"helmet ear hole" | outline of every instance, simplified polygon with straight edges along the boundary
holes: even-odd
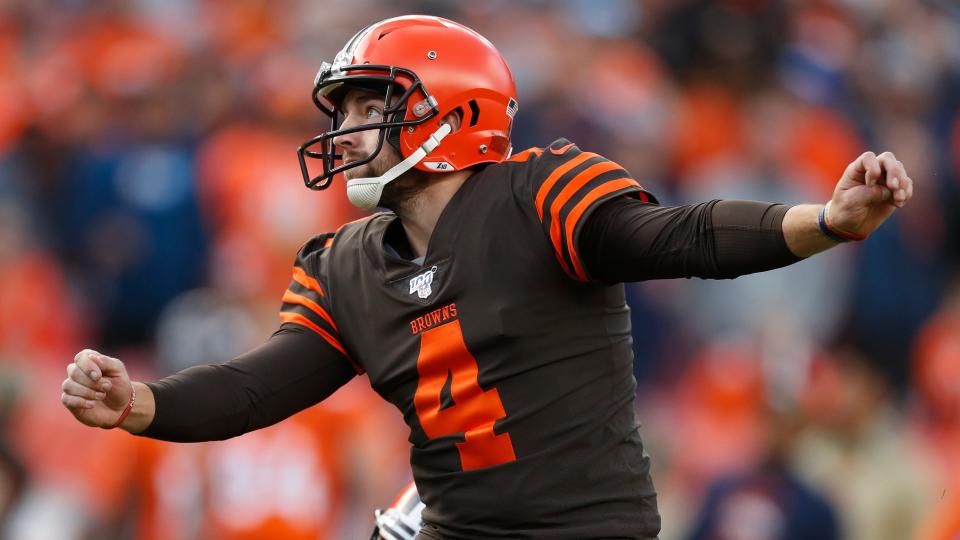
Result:
[[[451,133],[454,133],[460,129],[463,125],[464,112],[463,107],[459,106],[443,117],[440,122],[445,123],[449,123],[452,129]]]

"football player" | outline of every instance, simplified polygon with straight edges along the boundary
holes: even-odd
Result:
[[[310,189],[324,189],[342,173],[350,201],[362,208],[388,209],[308,240],[295,258],[292,282],[282,298],[280,328],[264,345],[221,365],[194,367],[154,383],[131,382],[121,360],[85,349],[68,366],[60,400],[83,423],[173,441],[224,439],[269,425],[326,398],[357,374],[366,372],[374,389],[402,412],[410,430],[412,468],[424,505],[420,538],[655,538],[661,528],[655,493],[635,414],[630,325],[622,282],[675,277],[729,278],[787,265],[843,242],[864,239],[912,196],[912,182],[894,154],[865,152],[848,165],[828,203],[792,206],[746,201],[716,201],[665,208],[619,165],[564,139],[514,154],[510,140],[512,121],[520,109],[512,72],[493,44],[467,27],[438,17],[408,16],[376,22],[357,33],[331,63],[322,64],[313,86],[313,101],[331,120],[330,128],[298,150],[305,182]]]

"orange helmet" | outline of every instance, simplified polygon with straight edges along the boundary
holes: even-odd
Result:
[[[372,161],[387,142],[396,148],[405,160],[381,177],[373,179],[353,179],[348,182],[348,194],[353,202],[357,193],[362,207],[372,207],[378,200],[383,185],[413,167],[424,171],[447,172],[464,169],[478,164],[501,161],[509,156],[512,121],[518,109],[514,79],[506,61],[489,41],[469,28],[449,20],[431,16],[404,16],[381,21],[365,28],[352,37],[331,63],[323,62],[315,80],[312,99],[318,108],[332,118],[329,131],[309,140],[297,150],[305,184],[312,189],[326,189],[336,174]],[[343,117],[339,110],[339,101],[348,88],[374,89],[384,93],[383,121],[340,130]],[[343,165],[332,139],[342,134],[372,129],[380,130],[376,149],[364,158]],[[452,134],[439,120],[451,112],[459,112],[462,119],[460,130]],[[314,177],[308,170],[306,158],[320,159],[323,164],[323,173]]]

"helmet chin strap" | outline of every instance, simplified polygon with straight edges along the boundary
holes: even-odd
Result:
[[[415,166],[439,145],[442,140],[451,132],[451,125],[442,123],[439,128],[415,151],[408,157],[378,177],[355,178],[347,181],[347,196],[351,203],[360,208],[366,210],[375,208],[379,203],[384,186]]]

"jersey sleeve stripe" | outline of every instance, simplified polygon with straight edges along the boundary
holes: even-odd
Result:
[[[342,353],[346,355],[345,350],[338,340],[331,334],[321,328],[315,323],[307,318],[303,315],[298,313],[282,311],[280,314],[280,321],[298,324],[309,328],[315,332],[328,342],[332,346]]]
[[[573,266],[573,277],[586,282],[588,278],[576,251],[574,234],[577,225],[583,215],[596,201],[605,196],[622,190],[643,189],[633,178],[622,178],[603,183],[586,194],[571,210],[566,219],[564,227],[567,247]]]
[[[623,170],[618,164],[608,161],[604,161],[595,164],[585,169],[568,182],[550,205],[550,238],[559,258],[563,259],[562,246],[562,226],[563,221],[561,214],[563,207],[590,181],[605,173],[616,170]]]
[[[325,296],[322,288],[317,280],[310,276],[301,268],[297,266],[293,266],[293,279],[305,287],[317,293],[321,296]]]
[[[282,302],[301,305],[309,309],[319,316],[331,326],[335,331],[339,332],[337,327],[332,318],[325,309],[315,302],[307,297],[296,293],[288,289],[285,292],[282,298]]]
[[[587,152],[583,152],[575,157],[554,169],[540,187],[535,199],[535,206],[537,210],[539,219],[543,222],[544,208],[544,201],[552,188],[562,176],[580,164],[587,160],[596,157],[600,157],[596,154]]]
[[[327,332],[301,314],[290,312],[282,312],[280,314],[280,318],[282,322],[287,323],[299,324],[312,330],[337,350],[342,353],[354,369],[359,374],[363,374],[363,369],[354,362],[347,353],[337,338]]]

